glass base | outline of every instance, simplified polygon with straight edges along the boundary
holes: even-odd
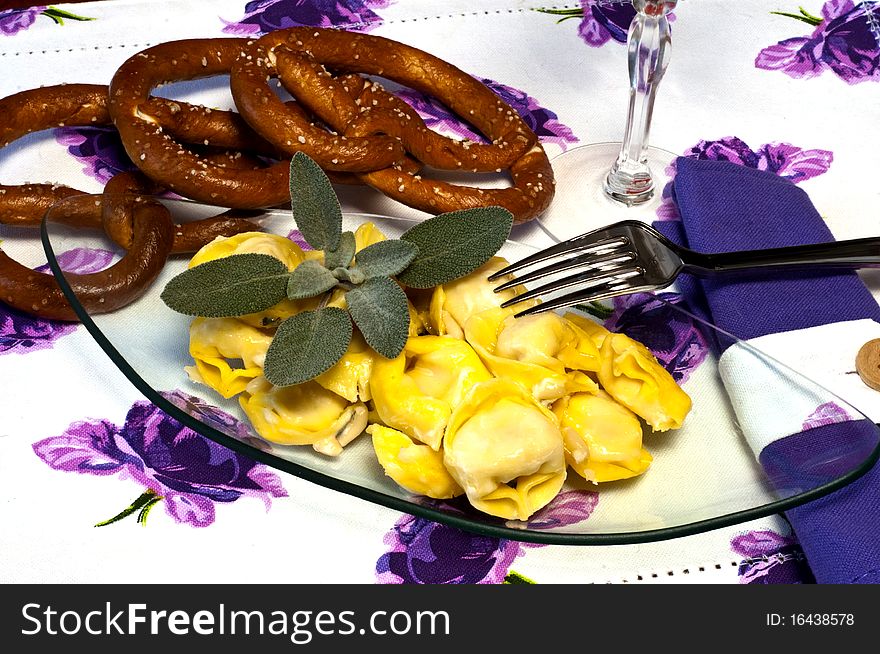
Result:
[[[556,182],[556,190],[554,198],[547,210],[533,222],[535,228],[550,237],[555,243],[621,220],[634,219],[650,222],[656,219],[656,212],[661,202],[663,191],[670,179],[669,168],[678,155],[660,148],[650,147],[648,151],[648,162],[654,181],[654,192],[649,198],[638,203],[627,202],[610,197],[605,190],[606,179],[619,153],[621,144],[611,142],[593,144],[574,148],[559,155],[551,160]]]

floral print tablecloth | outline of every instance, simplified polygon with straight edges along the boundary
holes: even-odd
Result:
[[[527,544],[474,535],[375,506],[281,473],[225,449],[183,427],[140,396],[79,325],[32,319],[0,303],[0,457],[1,581],[468,583],[810,583],[813,577],[795,536],[781,515],[664,543],[584,548]],[[410,0],[268,0],[252,1],[117,0],[0,11],[0,97],[42,84],[69,82],[105,83],[126,57],[157,42],[181,38],[259,35],[273,29],[299,25],[342,26],[408,42],[447,59],[483,80],[525,117],[552,156],[581,143],[619,140],[625,96],[625,37],[634,12],[628,3],[593,0],[557,4],[503,0],[435,3]],[[682,0],[675,13],[673,59],[658,98],[652,141],[685,156],[727,160],[772,172],[804,186],[838,239],[877,235],[880,194],[873,180],[880,141],[880,0],[740,1]],[[105,128],[59,128],[20,140],[0,152],[2,183],[50,180],[97,192],[115,172],[132,168],[114,132]],[[704,360],[707,346],[696,329],[648,294],[638,294],[596,309],[607,326],[644,340],[680,381]],[[0,231],[3,250],[43,271],[46,263],[35,235],[12,229]],[[433,127],[472,137],[440,104],[413,91],[402,92]],[[587,521],[600,498],[580,495],[554,502],[552,520]],[[60,257],[64,269],[86,273],[107,265],[109,252],[74,248]],[[347,191],[341,198],[348,209],[384,210],[383,202]],[[675,205],[667,201],[658,210],[658,220],[676,219]],[[863,279],[880,299],[880,277],[866,273]],[[194,403],[182,390],[167,393],[171,402]],[[814,420],[835,420],[833,409]],[[684,299],[664,293],[674,304]]]

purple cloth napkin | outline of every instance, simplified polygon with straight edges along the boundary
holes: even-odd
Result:
[[[682,221],[661,221],[653,225],[671,239],[694,250],[706,253],[780,247],[834,241],[832,234],[802,189],[774,174],[723,161],[699,160],[681,157],[676,162],[677,171],[672,190]],[[712,323],[742,339],[852,320],[871,319],[880,323],[880,308],[855,272],[774,273],[709,279],[680,278],[679,287]],[[863,476],[840,490],[786,512],[818,583],[880,583],[880,463]],[[828,452],[830,443],[859,439],[866,444],[876,442],[875,426],[866,420],[819,426],[772,442],[758,455],[762,466],[777,488],[811,488],[836,474],[834,468],[801,465],[818,446]],[[730,346],[730,342],[717,344],[722,351]]]

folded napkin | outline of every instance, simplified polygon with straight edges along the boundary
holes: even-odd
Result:
[[[868,388],[853,372],[856,352],[865,341],[880,337],[880,307],[854,271],[796,271],[696,279],[682,275],[679,286],[711,323],[743,340],[719,342],[719,370],[745,436],[774,487],[784,496],[820,486],[863,461],[878,441],[874,421],[880,421],[880,393]],[[682,220],[656,222],[654,226],[672,240],[703,253],[770,248],[834,241],[832,234],[802,189],[774,174],[726,162],[678,158],[672,192]],[[786,512],[818,583],[880,583],[880,463],[863,476],[835,492]],[[811,390],[796,374],[786,384],[787,369],[762,359],[761,350],[822,385]],[[831,401],[826,387],[872,418],[868,421]]]

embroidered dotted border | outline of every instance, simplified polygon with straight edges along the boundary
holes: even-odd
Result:
[[[341,28],[351,28],[366,27],[366,25],[412,23],[430,20],[439,20],[463,17],[465,18],[488,15],[515,14],[535,10],[539,8],[562,9],[580,8],[579,4],[547,6],[506,9],[478,11],[447,14],[431,15],[415,18],[403,18],[377,21],[373,23],[355,23],[337,26]],[[0,52],[0,57],[31,56],[37,54],[55,54],[119,48],[139,48],[144,49],[157,44],[153,43],[145,43],[143,44],[115,44],[62,49],[48,49],[12,52]]]
[[[666,579],[677,576],[694,575],[719,571],[726,567],[729,562],[730,567],[737,568],[741,565],[743,561],[737,560],[731,560],[728,562],[711,564],[685,568],[678,570],[667,570],[663,572],[656,572],[636,575],[635,578],[623,578],[613,583],[637,583],[661,579]]]

